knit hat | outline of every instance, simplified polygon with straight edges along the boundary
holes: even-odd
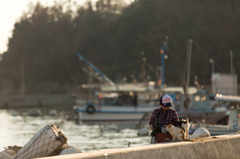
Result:
[[[172,106],[172,98],[168,95],[164,95],[160,97],[159,104],[165,106],[163,107],[168,107]]]

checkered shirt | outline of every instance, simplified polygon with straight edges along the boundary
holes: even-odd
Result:
[[[154,109],[152,113],[149,121],[149,125],[153,125],[155,128],[155,126],[164,127],[166,125],[173,124],[174,126],[174,121],[178,121],[179,120],[178,115],[175,109],[171,108],[168,109],[168,113],[166,117],[165,121],[163,121],[164,114],[162,108],[158,108],[159,109]],[[158,110],[160,109],[159,116],[159,121],[157,126],[157,118]]]

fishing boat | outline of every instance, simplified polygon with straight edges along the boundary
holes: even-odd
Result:
[[[229,113],[228,108],[231,104],[236,105],[236,101],[234,104],[233,101],[233,96],[224,96],[219,94],[213,95],[209,95],[207,90],[201,90],[197,92],[190,96],[190,101],[191,101],[187,110],[183,107],[183,103],[180,107],[176,107],[176,109],[180,118],[186,118],[188,117],[192,122],[197,123],[218,124],[227,125],[229,117]],[[239,103],[240,101],[240,97],[235,97],[236,100],[237,98]]]
[[[96,123],[105,122],[109,123],[114,122],[138,122],[146,116],[156,108],[160,106],[157,104],[159,97],[159,90],[154,88],[155,82],[134,83],[130,84],[117,84],[114,82],[89,61],[84,57],[78,53],[76,54],[80,61],[81,61],[88,65],[92,70],[82,69],[92,77],[100,81],[103,84],[86,84],[82,85],[82,89],[85,95],[85,99],[79,99],[74,107],[74,111],[76,115],[77,121],[84,123]]]
[[[149,87],[147,87],[144,84],[124,85],[118,85],[117,90],[115,87],[107,86],[101,86],[101,92],[95,93],[91,100],[87,101],[86,103],[82,102],[74,107],[74,111],[77,115],[78,120],[84,123],[96,123],[105,122],[109,123],[114,122],[114,123],[119,122],[130,122],[135,123],[139,121],[147,116],[148,121],[150,114],[154,109],[160,106],[157,104],[159,96],[157,90],[149,90]]]
[[[217,135],[221,135],[233,133],[239,132],[240,128],[240,118],[239,120],[240,114],[240,108],[237,106],[233,106],[228,109],[229,115],[228,121],[227,125],[212,124],[208,124],[202,123],[201,124],[197,123],[191,123],[191,126],[189,132],[190,133],[194,132],[197,128],[201,127],[205,128],[209,131],[212,136]]]

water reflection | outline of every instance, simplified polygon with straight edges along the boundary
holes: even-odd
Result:
[[[52,123],[58,126],[68,139],[68,144],[75,147],[80,149],[84,152],[113,148],[123,148],[127,147],[128,143],[127,141],[131,142],[131,146],[144,145],[149,143],[149,136],[138,137],[137,134],[138,129],[135,128],[135,125],[117,125],[113,124],[101,125],[78,125],[71,121],[66,121],[64,114],[57,117],[49,116],[36,117],[24,116],[13,116],[11,111],[0,110],[0,128],[0,151],[4,150],[4,147],[9,146],[17,145],[18,146],[23,146],[43,127],[47,124]]]

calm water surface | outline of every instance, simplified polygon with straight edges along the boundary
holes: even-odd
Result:
[[[131,146],[144,145],[149,143],[150,137],[148,136],[139,137],[137,134],[138,130],[135,125],[119,125],[114,124],[100,125],[90,125],[82,124],[78,125],[71,121],[67,121],[65,113],[60,113],[59,117],[53,117],[46,115],[42,117],[18,116],[12,116],[12,110],[0,110],[0,151],[3,151],[5,146],[11,146],[15,145],[19,146],[23,146],[42,128],[47,124],[52,123],[59,126],[60,130],[64,133],[68,140],[68,145],[73,146],[80,149],[84,152],[94,151],[104,149],[119,148],[123,148],[127,147],[128,142],[126,141],[131,141]]]

